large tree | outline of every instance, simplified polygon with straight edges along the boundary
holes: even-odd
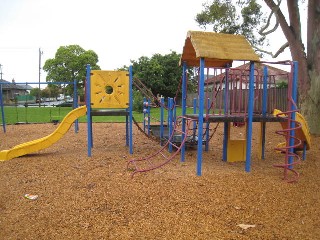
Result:
[[[131,61],[135,78],[137,78],[143,82],[152,92],[154,96],[158,94],[162,95],[166,97],[175,97],[177,91],[180,93],[178,88],[180,84],[181,78],[181,73],[182,69],[179,65],[180,55],[173,51],[171,53],[164,55],[158,54],[154,54],[151,58],[144,56],[140,57],[137,61],[133,60]]]
[[[72,82],[76,79],[78,86],[79,90],[83,88],[84,81],[86,74],[86,65],[90,64],[92,69],[99,70],[100,68],[97,63],[98,63],[98,55],[92,50],[85,50],[78,45],[60,46],[55,54],[55,58],[47,60],[42,68],[47,72],[46,82]],[[72,93],[72,86],[69,86],[66,90],[70,89]]]
[[[196,19],[200,26],[214,26],[213,30],[227,33],[240,34],[245,35],[254,47],[259,51],[277,57],[286,48],[290,49],[292,60],[299,62],[299,81],[298,85],[299,97],[299,103],[302,114],[306,117],[311,133],[320,135],[320,38],[320,0],[308,0],[308,18],[302,20],[307,22],[307,48],[305,48],[302,39],[302,32],[299,3],[303,1],[293,0],[286,0],[286,7],[281,4],[281,0],[274,1],[272,0],[263,0],[269,9],[269,17],[265,20],[266,25],[261,25],[264,21],[260,5],[254,0],[240,0],[236,1],[226,0],[214,0],[211,4],[207,3],[203,5],[204,9],[201,13],[197,14]],[[256,29],[262,37],[266,37],[275,31],[279,27],[280,27],[287,41],[274,53],[263,50],[262,39],[255,33]],[[243,9],[240,14],[236,11],[237,6]],[[275,19],[275,25],[271,24],[273,16]],[[288,18],[286,18],[285,10],[287,12]]]

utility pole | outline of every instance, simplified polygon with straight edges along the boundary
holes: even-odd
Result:
[[[43,54],[43,50],[42,52],[40,47],[39,49],[39,88],[38,95],[39,107],[41,106],[41,102],[40,91],[40,87],[41,83],[40,85],[41,79],[41,55]]]
[[[1,82],[3,80],[2,75],[3,77],[2,66],[4,65],[0,64],[0,76]]]

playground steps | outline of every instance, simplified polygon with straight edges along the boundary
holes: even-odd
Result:
[[[161,129],[160,131],[161,126],[159,125],[150,125],[150,131],[153,136],[158,139],[162,141],[161,142],[165,143],[166,142],[170,139],[169,132],[167,125],[164,125],[163,128],[163,134],[161,138]],[[197,142],[198,136],[193,134],[189,134],[186,139],[185,143],[186,147],[193,147],[197,145]],[[181,133],[177,133],[172,136],[170,141],[175,144],[180,146],[183,141],[183,136]],[[206,140],[202,140],[202,145],[205,145]]]

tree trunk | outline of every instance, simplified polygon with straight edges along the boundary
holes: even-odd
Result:
[[[318,135],[320,134],[320,0],[308,0],[308,6],[307,55],[306,55],[304,46],[301,39],[301,27],[298,0],[287,0],[287,4],[289,13],[290,26],[287,22],[281,10],[275,11],[276,5],[273,0],[264,0],[270,9],[274,11],[278,21],[285,36],[288,41],[293,61],[298,61],[299,66],[298,75],[299,106],[302,114],[307,120],[311,133]]]
[[[308,7],[308,18],[307,41],[307,74],[310,86],[305,96],[301,98],[301,111],[307,120],[310,130],[312,134],[320,135],[320,0],[309,0]]]

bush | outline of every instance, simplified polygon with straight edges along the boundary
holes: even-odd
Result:
[[[143,96],[140,91],[136,90],[133,90],[133,111],[139,112],[142,113],[143,111]]]

